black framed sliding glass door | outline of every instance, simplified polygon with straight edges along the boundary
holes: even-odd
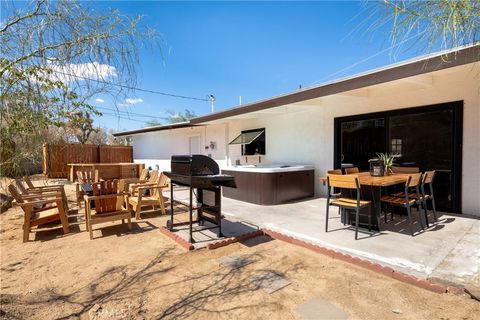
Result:
[[[346,167],[355,166],[362,170],[367,170],[369,165],[368,160],[374,157],[377,152],[386,152],[387,140],[387,130],[384,116],[378,118],[362,119],[349,121],[347,120],[341,122],[341,159],[342,167]]]
[[[436,170],[434,185],[436,196],[436,203],[439,210],[451,212],[460,212],[461,190],[461,153],[463,114],[463,101],[428,106],[412,108],[338,118],[335,119],[335,168],[356,166],[363,170],[368,170],[368,159],[374,158],[377,152],[386,152],[398,154],[397,164],[403,166],[412,166],[419,167],[422,172],[429,170]]]

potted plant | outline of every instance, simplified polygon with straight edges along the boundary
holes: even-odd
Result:
[[[393,173],[391,169],[392,168],[394,159],[398,156],[397,155],[386,153],[376,153],[378,159],[383,163],[384,171],[386,174],[390,174]]]

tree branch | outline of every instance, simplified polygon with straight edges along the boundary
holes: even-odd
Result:
[[[0,33],[1,33],[5,32],[8,28],[22,21],[23,20],[29,19],[33,17],[38,15],[38,11],[39,12],[41,7],[45,2],[45,0],[39,0],[41,1],[37,1],[37,4],[34,10],[30,13],[24,16],[19,17],[7,23],[0,31]]]

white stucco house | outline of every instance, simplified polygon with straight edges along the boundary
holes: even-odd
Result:
[[[369,159],[377,152],[393,152],[401,154],[400,164],[419,166],[422,171],[433,169],[437,171],[436,181],[440,210],[480,216],[480,45],[476,44],[411,60],[368,72],[256,102],[197,117],[185,123],[157,126],[115,133],[116,137],[130,137],[136,162],[144,162],[148,167],[158,165],[161,170],[169,170],[171,156],[175,154],[203,154],[212,157],[223,168],[246,163],[308,164],[314,166],[316,178],[323,176],[327,170],[352,165],[365,169]],[[315,186],[315,193],[320,196],[326,192],[325,188],[319,181]],[[245,144],[229,144],[242,134]]]

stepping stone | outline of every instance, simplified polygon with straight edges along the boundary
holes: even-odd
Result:
[[[245,266],[253,262],[254,261],[248,258],[250,257],[238,255],[232,255],[230,256],[223,257],[217,260],[221,266],[227,267],[231,270],[240,268]]]
[[[341,320],[348,319],[348,315],[345,311],[334,305],[325,300],[318,298],[314,298],[299,306],[294,310],[306,320],[323,320],[321,319],[330,320]]]
[[[256,285],[260,288],[266,292],[270,294],[290,284],[290,282],[284,277],[278,274],[273,271],[264,271],[259,274],[252,277],[251,278],[252,283]]]

